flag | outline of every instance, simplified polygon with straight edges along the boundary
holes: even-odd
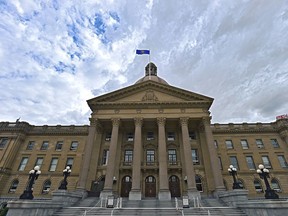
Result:
[[[145,54],[151,55],[150,54],[150,50],[136,50],[136,54],[140,55]]]

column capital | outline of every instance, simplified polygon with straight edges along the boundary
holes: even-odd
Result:
[[[165,126],[166,120],[166,118],[162,117],[158,118],[157,119],[157,123],[160,127],[161,124],[161,126]]]
[[[188,126],[189,118],[187,117],[181,117],[180,120],[180,125],[183,126]]]
[[[209,116],[205,117],[203,117],[202,120],[203,125],[210,125],[211,121],[211,117]]]
[[[96,128],[96,132],[99,133],[101,133],[103,128],[102,127],[102,126],[99,119],[95,118],[97,119],[92,118],[88,119],[90,120],[90,125],[91,127],[95,127]]]
[[[143,118],[137,118],[139,117],[135,118],[134,119],[135,126],[142,126],[143,122]]]
[[[120,119],[118,118],[113,118],[111,119],[113,127],[115,127],[113,126],[119,127],[120,123]]]

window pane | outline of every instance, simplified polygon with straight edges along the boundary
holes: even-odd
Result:
[[[256,144],[258,148],[264,148],[264,145],[262,140],[260,139],[256,139]]]
[[[67,158],[67,160],[65,168],[68,166],[70,167],[71,170],[73,165],[74,159],[75,158]]]
[[[190,131],[189,134],[189,139],[192,140],[196,140],[196,133],[194,131]]]
[[[51,161],[49,171],[55,171],[57,166],[58,160],[58,158],[52,158]]]
[[[152,132],[147,132],[147,140],[154,140],[154,133]]]
[[[279,184],[277,180],[273,178],[271,181],[271,188],[278,192],[281,192],[281,189]]]
[[[34,141],[29,141],[27,146],[26,150],[33,150],[35,143]]]
[[[5,148],[5,147],[8,142],[8,138],[5,137],[1,137],[0,140],[0,148]]]
[[[259,180],[254,180],[254,186],[256,191],[259,192],[263,192],[263,190],[261,184]]]
[[[168,132],[167,135],[167,140],[170,141],[174,141],[175,139],[175,133],[173,132]]]
[[[270,161],[268,156],[262,156],[263,166],[264,164],[265,168],[272,168]]]
[[[280,147],[278,142],[277,139],[271,139],[271,141],[270,139],[271,143],[274,148],[279,148]]]
[[[177,163],[177,159],[176,150],[174,149],[169,149],[168,152],[168,158],[169,164],[174,165],[178,164]]]
[[[146,161],[147,165],[153,165],[155,161],[155,151],[153,150],[147,150],[146,153]]]
[[[48,141],[44,141],[42,144],[41,148],[39,149],[42,150],[47,150],[49,145],[49,142]]]
[[[78,146],[78,141],[72,141],[71,143],[70,150],[75,151],[77,150]]]
[[[241,140],[240,143],[241,141],[242,149],[248,149],[249,147],[248,148],[248,144],[247,140]]]
[[[62,141],[58,141],[56,144],[55,150],[57,151],[61,151],[63,146],[63,142]]]
[[[239,170],[238,161],[236,156],[230,156],[230,164],[232,165],[236,168],[238,169],[236,170]]]
[[[197,149],[192,149],[192,160],[194,165],[195,165],[199,164],[198,151]]]
[[[38,157],[36,160],[34,168],[35,166],[39,166],[40,169],[43,162],[43,157]]]
[[[229,149],[233,149],[233,145],[232,140],[226,140],[225,142],[226,144],[226,148]]]
[[[246,160],[248,168],[251,170],[255,170],[256,169],[253,158],[252,156],[246,156]]]
[[[127,141],[133,141],[134,139],[134,134],[132,133],[128,133],[127,136]]]
[[[288,166],[285,158],[284,155],[278,155],[278,159],[280,164],[282,168],[287,168]]]
[[[123,164],[127,165],[131,165],[131,164],[133,160],[133,150],[125,150],[124,161],[125,163]]]
[[[21,161],[18,169],[19,171],[23,171],[24,170],[26,166],[28,161],[28,157],[23,157]]]
[[[18,186],[19,182],[17,179],[15,181],[14,179],[10,187],[8,192],[11,193],[15,193],[16,190]]]
[[[102,161],[102,165],[107,165],[108,161],[109,154],[109,150],[104,150],[103,153]]]
[[[105,141],[111,141],[111,133],[109,132],[110,133],[106,133]]]

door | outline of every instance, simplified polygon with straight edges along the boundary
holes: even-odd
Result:
[[[171,197],[179,197],[181,196],[180,189],[180,182],[178,177],[174,175],[172,175],[169,179],[169,188],[171,195]]]
[[[146,176],[145,183],[145,197],[156,197],[156,179],[152,176],[148,176],[147,178]]]
[[[121,193],[121,197],[129,197],[129,192],[131,191],[132,183],[132,178],[129,176],[125,176],[122,178]]]
[[[97,181],[93,181],[91,186],[91,190],[88,194],[88,196],[94,196],[99,197],[102,190],[103,190],[105,181],[105,177],[103,176]]]

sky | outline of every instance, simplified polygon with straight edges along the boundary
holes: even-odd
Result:
[[[214,98],[211,109],[212,123],[273,122],[276,116],[288,113],[288,1],[282,0],[200,0],[117,0],[71,0],[67,1],[59,0],[0,0],[0,121],[14,121],[20,117],[20,121],[25,121],[34,125],[72,125],[88,124],[91,112],[85,100],[132,85],[144,75],[144,69],[149,60],[147,55],[135,55],[135,49],[150,49],[150,59],[158,67],[158,75],[171,85]]]

